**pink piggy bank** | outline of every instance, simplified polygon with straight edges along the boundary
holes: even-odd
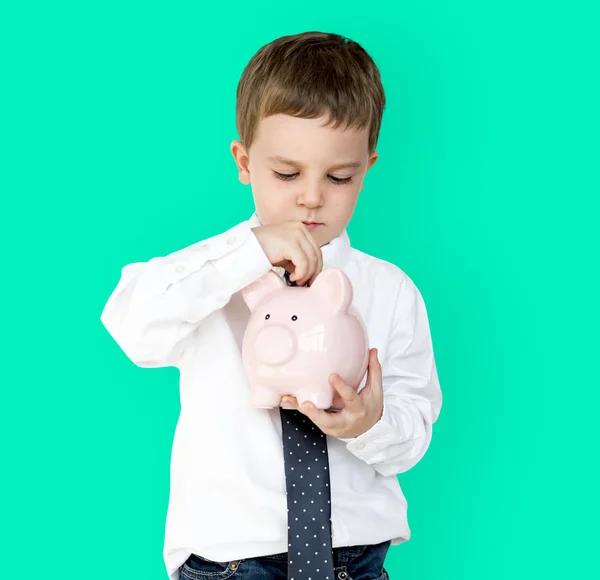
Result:
[[[349,279],[341,270],[328,269],[321,272],[310,287],[289,287],[280,276],[271,271],[244,289],[242,295],[251,312],[242,345],[243,364],[251,386],[251,404],[258,408],[273,408],[280,405],[281,396],[294,395],[300,405],[309,400],[319,409],[339,410],[344,407],[342,398],[329,383],[328,377],[335,372],[357,390],[367,370],[369,347],[366,327],[359,313],[352,305],[353,291]]]

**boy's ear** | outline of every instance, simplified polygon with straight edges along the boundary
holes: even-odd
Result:
[[[238,174],[240,182],[245,185],[250,185],[249,157],[244,146],[239,140],[233,140],[230,146],[230,149],[236,163],[238,170]]]
[[[379,153],[376,151],[374,151],[371,155],[368,162],[367,171],[368,171],[377,160],[379,156]]]
[[[365,175],[366,177],[366,174],[373,165],[378,159],[379,155],[377,151],[376,151],[371,154],[371,155],[368,162],[367,169]],[[361,192],[364,186],[364,179],[363,177],[363,182],[361,186],[360,190]]]

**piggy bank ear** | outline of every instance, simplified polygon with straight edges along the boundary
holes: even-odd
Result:
[[[332,314],[336,314],[347,311],[352,302],[353,296],[353,290],[350,282],[348,278],[341,270],[335,269],[328,269],[322,271],[317,277],[310,288],[310,291],[318,295],[319,299],[330,305]]]
[[[285,281],[272,270],[242,290],[242,295],[246,304],[251,311],[253,311],[259,301],[268,294],[278,289],[286,286]]]

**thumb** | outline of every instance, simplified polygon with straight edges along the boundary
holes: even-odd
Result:
[[[369,354],[367,372],[367,377],[365,385],[359,394],[362,398],[369,396],[373,389],[373,384],[376,378],[377,370],[373,367],[378,366],[377,351],[374,347],[373,349],[370,349]]]

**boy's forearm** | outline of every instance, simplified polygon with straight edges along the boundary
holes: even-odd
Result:
[[[140,367],[172,366],[185,349],[187,342],[202,321],[211,313],[227,304],[233,294],[269,270],[271,266],[250,228],[249,222],[242,222],[226,232],[163,257],[158,257],[145,262],[131,264],[123,268],[120,281],[108,300],[101,315],[101,321],[128,357]]]
[[[405,388],[400,382],[390,384],[385,388],[383,414],[379,422],[368,431],[355,439],[345,439],[348,450],[383,475],[394,475],[405,472],[415,466],[426,453],[432,438],[432,428],[439,414],[441,403],[441,395],[435,371],[432,379],[423,389],[423,395],[418,397],[402,394]]]
[[[344,439],[349,450],[384,475],[392,475],[404,472],[413,467],[424,455],[430,444],[432,436],[432,427],[439,415],[442,403],[442,396],[436,366],[426,308],[422,296],[412,281],[406,277],[401,283],[392,318],[392,325],[385,358],[382,362],[383,376],[383,413],[380,420],[368,431],[353,439]]]

